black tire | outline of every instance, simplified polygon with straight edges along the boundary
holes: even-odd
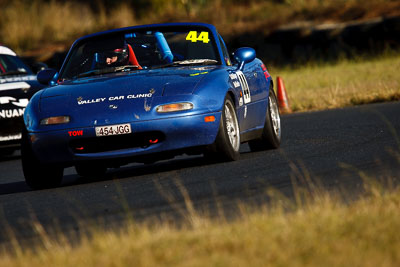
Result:
[[[26,183],[33,189],[39,189],[56,187],[60,185],[62,181],[63,175],[63,167],[58,166],[50,164],[44,164],[39,161],[36,157],[33,150],[32,151],[32,146],[27,133],[25,129],[22,134],[21,151],[21,155],[22,167]]]
[[[97,164],[90,162],[92,163],[83,163],[75,165],[75,169],[78,175],[84,178],[94,179],[100,177],[98,178],[105,176],[105,175],[107,171],[107,167],[101,165],[101,163]]]
[[[240,155],[239,151],[240,145],[240,131],[236,113],[236,109],[231,97],[228,94],[225,99],[220,122],[219,129],[216,139],[214,143],[209,150],[205,155],[206,157],[224,161],[233,161],[238,159]]]
[[[260,151],[268,149],[275,149],[279,147],[281,142],[281,126],[279,109],[277,99],[275,94],[272,88],[270,88],[269,95],[269,101],[267,109],[265,121],[263,130],[262,135],[259,139],[249,141],[248,143],[251,151]]]

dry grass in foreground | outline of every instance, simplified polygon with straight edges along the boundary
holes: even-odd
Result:
[[[271,73],[274,77],[280,75],[283,79],[291,102],[292,110],[297,111],[318,110],[348,106],[369,103],[400,100],[400,71],[400,54],[395,52],[389,52],[388,54],[372,59],[366,59],[352,60],[346,59],[334,64],[313,64],[305,65],[295,69],[288,68],[284,69],[271,69]]]
[[[388,191],[374,185],[365,196],[349,204],[345,204],[332,194],[324,193],[315,194],[295,203],[277,198],[275,203],[254,212],[243,208],[243,214],[236,220],[232,222],[216,219],[208,219],[195,214],[190,217],[187,224],[179,228],[169,225],[152,226],[138,225],[132,222],[119,231],[93,231],[93,238],[83,238],[81,242],[74,246],[65,241],[54,241],[43,236],[43,246],[38,246],[30,250],[22,250],[17,248],[14,254],[4,252],[0,253],[0,266],[75,266],[250,266],[400,266],[400,219],[400,192],[399,188]]]

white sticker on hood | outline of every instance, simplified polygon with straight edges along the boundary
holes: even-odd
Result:
[[[147,98],[151,98],[153,94],[153,93],[149,92],[151,93],[138,94],[134,94],[117,96],[113,96],[106,98],[104,97],[92,99],[83,99],[81,96],[77,98],[77,101],[78,105],[88,104],[99,103],[107,101],[118,101],[128,99]]]

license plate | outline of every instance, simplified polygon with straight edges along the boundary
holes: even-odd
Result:
[[[98,127],[95,128],[96,132],[96,136],[106,136],[117,135],[128,134],[132,132],[131,129],[131,125],[129,124],[120,124],[118,125],[113,125]]]

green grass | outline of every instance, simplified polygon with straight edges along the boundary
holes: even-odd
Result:
[[[289,68],[279,69],[271,68],[270,71],[274,77],[279,76],[283,78],[293,111],[300,111],[317,110],[341,107],[369,103],[380,102],[394,100],[400,100],[400,74],[398,70],[400,69],[400,54],[395,52],[390,53],[371,59],[366,58],[354,60],[345,59],[339,62],[330,64],[326,63],[319,63],[300,65]]]
[[[400,228],[400,189],[383,190],[380,186],[373,186],[359,199],[346,204],[336,194],[319,191],[297,195],[302,201],[293,202],[280,197],[273,197],[275,202],[255,210],[245,206],[241,207],[242,213],[236,220],[228,222],[222,218],[208,218],[192,212],[188,221],[179,227],[169,224],[151,225],[130,223],[118,231],[93,231],[91,238],[83,237],[78,244],[72,245],[63,238],[54,240],[41,233],[41,245],[28,249],[20,249],[17,245],[14,252],[0,252],[0,266],[75,266],[252,266],[400,266],[400,236],[398,232]],[[40,226],[38,232],[44,233]]]

